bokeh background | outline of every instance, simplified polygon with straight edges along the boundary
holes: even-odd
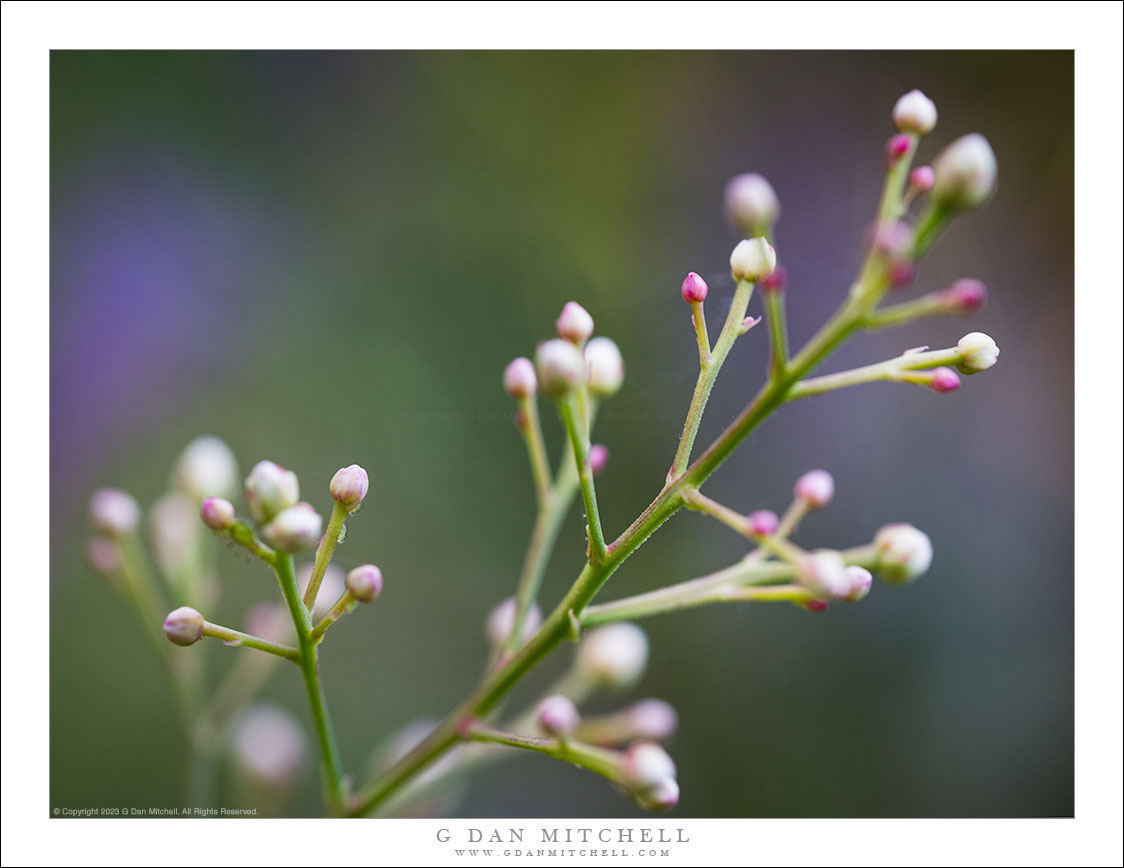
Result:
[[[915,86],[936,100],[941,117],[920,158],[966,131],[985,132],[1000,159],[1000,185],[991,205],[957,222],[922,267],[912,293],[973,275],[991,287],[991,303],[971,321],[931,320],[852,341],[824,370],[879,360],[915,344],[949,345],[969,329],[989,332],[1003,349],[999,366],[947,396],[899,386],[869,386],[786,407],[756,432],[707,487],[739,510],[785,506],[797,474],[821,465],[837,477],[836,503],[807,521],[798,539],[809,546],[861,544],[887,521],[912,521],[933,536],[933,570],[909,588],[876,587],[866,602],[813,615],[789,606],[710,607],[650,620],[651,671],[630,696],[599,699],[600,709],[648,695],[676,704],[683,722],[671,748],[680,768],[681,816],[1038,816],[1073,814],[1073,54],[1061,53],[661,53],[53,52],[51,63],[51,802],[61,807],[181,805],[184,763],[168,687],[131,612],[83,562],[88,494],[101,485],[121,485],[149,504],[166,489],[170,463],[195,434],[216,433],[235,447],[244,468],[265,456],[298,470],[307,496],[326,513],[330,473],[351,461],[369,468],[373,490],[339,552],[345,566],[374,558],[388,577],[383,599],[337,626],[322,655],[327,688],[348,767],[361,768],[372,746],[414,718],[447,712],[477,680],[486,652],[480,623],[494,604],[512,591],[532,517],[532,487],[500,378],[505,363],[547,335],[563,302],[579,299],[625,353],[629,378],[596,433],[613,453],[599,486],[604,525],[615,536],[660,488],[691,392],[698,358],[678,282],[692,268],[710,280],[713,320],[733,293],[725,262],[736,238],[721,220],[720,193],[729,175],[755,169],[771,179],[783,202],[777,245],[789,273],[792,340],[804,340],[838,303],[861,259],[861,241],[876,205],[893,100]],[[638,811],[593,775],[534,756],[520,756],[476,778],[454,811],[461,816],[631,816]],[[734,534],[692,513],[672,520],[615,575],[603,599],[639,592],[728,565],[745,550]],[[715,436],[758,386],[767,358],[764,332],[736,347],[712,400],[699,443]],[[221,549],[222,598],[212,619],[239,624],[248,606],[275,593],[271,576]],[[545,601],[556,601],[581,564],[583,532],[575,509],[546,582]],[[292,709],[312,737],[299,678],[279,670],[262,695]],[[320,789],[312,762],[286,810],[317,815]],[[243,652],[212,646],[204,652],[216,678]],[[519,695],[530,698],[564,662],[565,649]]]

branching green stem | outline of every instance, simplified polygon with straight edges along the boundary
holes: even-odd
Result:
[[[537,753],[578,765],[611,780],[619,778],[620,758],[618,753],[603,748],[570,741],[529,736],[506,732],[475,723],[465,728],[463,737],[467,740],[504,745]]]
[[[345,590],[321,620],[311,631],[310,638],[318,642],[327,630],[343,616],[356,608],[358,602],[349,590]]]
[[[313,608],[320,586],[346,520],[349,514],[347,508],[337,501],[334,504],[327,528],[317,548],[313,569],[303,596],[303,604],[310,613]]]
[[[808,379],[794,385],[787,396],[787,401],[821,394],[845,387],[878,381],[892,381],[913,382],[904,376],[905,372],[926,370],[944,365],[954,365],[961,360],[961,353],[956,347],[941,350],[910,353],[882,362],[829,375]]]

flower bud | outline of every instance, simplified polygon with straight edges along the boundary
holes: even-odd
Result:
[[[751,237],[769,234],[778,219],[780,210],[779,201],[771,184],[761,175],[754,173],[736,175],[727,183],[724,194],[726,216],[732,226],[742,234]]]
[[[980,332],[973,332],[962,337],[956,346],[961,354],[961,359],[956,368],[963,374],[969,375],[981,372],[995,365],[1000,351],[995,342],[990,336]]]
[[[846,565],[841,555],[836,551],[824,549],[813,552],[801,559],[796,568],[795,579],[802,585],[819,596],[838,598],[843,598],[852,590],[852,584],[846,573]]]
[[[296,505],[299,501],[299,484],[296,474],[271,461],[261,461],[254,466],[245,481],[245,495],[252,516],[259,524],[267,522],[283,510]]]
[[[933,163],[935,176],[932,192],[933,200],[939,205],[955,211],[977,208],[986,202],[994,192],[997,170],[996,158],[986,138],[976,132],[959,138],[943,150]]]
[[[634,743],[627,748],[622,757],[620,771],[620,781],[636,799],[643,801],[645,797],[666,791],[667,782],[675,783],[676,769],[674,762],[664,749],[658,744],[648,741],[640,741]],[[659,801],[666,801],[666,795]]]
[[[90,519],[95,530],[113,536],[124,536],[135,532],[140,522],[140,508],[136,500],[128,493],[118,489],[106,488],[96,491],[92,496],[90,506]]]
[[[922,135],[929,133],[935,126],[937,121],[937,110],[935,104],[918,89],[913,89],[899,98],[893,109],[893,119],[896,126],[901,132]]]
[[[942,366],[932,370],[929,376],[927,385],[934,391],[940,393],[946,393],[954,391],[958,389],[960,385],[960,379],[956,372],[951,368]]]
[[[87,542],[86,551],[86,559],[90,567],[106,579],[116,579],[120,570],[120,558],[117,545],[112,539],[102,536],[94,536]]]
[[[346,587],[353,597],[361,603],[369,603],[379,596],[383,587],[383,576],[381,571],[377,566],[370,564],[365,564],[354,568],[347,574]]]
[[[776,252],[764,237],[756,237],[751,239],[744,239],[735,246],[730,258],[731,273],[736,280],[743,280],[754,283],[758,282],[769,276],[776,268]]]
[[[301,728],[292,715],[280,707],[267,703],[260,703],[243,712],[236,721],[231,740],[232,754],[239,769],[258,784],[278,788],[284,788],[294,783],[303,769],[306,756],[306,742]]]
[[[638,680],[646,667],[648,656],[648,641],[644,632],[638,627],[630,623],[618,623],[594,629],[579,645],[575,657],[575,667],[581,675],[598,686],[621,690],[628,688]]]
[[[775,267],[772,273],[762,280],[759,285],[763,292],[783,291],[787,289],[788,281],[788,272],[779,262]]]
[[[169,640],[174,644],[182,646],[188,646],[192,645],[201,639],[205,621],[201,613],[190,607],[184,606],[174,610],[166,616],[163,626],[164,632]]]
[[[347,467],[339,469],[333,476],[329,487],[332,497],[352,514],[357,510],[367,494],[369,486],[368,474],[365,469],[355,463]]]
[[[220,438],[208,435],[195,438],[189,443],[178,459],[173,476],[175,487],[196,502],[208,497],[233,497],[238,488],[238,471],[236,459],[230,447]]]
[[[500,603],[489,615],[485,625],[485,633],[491,645],[496,648],[503,647],[512,633],[515,619],[517,602],[515,597],[509,597]],[[537,632],[542,622],[541,610],[536,604],[532,604],[525,617],[522,632],[522,641],[526,641]]]
[[[779,526],[779,519],[775,512],[768,510],[758,510],[747,516],[747,525],[749,533],[755,536],[770,536],[776,533]]]
[[[593,339],[585,347],[585,364],[588,371],[588,387],[595,396],[603,398],[610,397],[617,393],[623,384],[624,364],[619,348],[610,338],[601,336]]]
[[[544,734],[558,738],[563,739],[571,735],[580,723],[580,714],[574,703],[567,697],[563,695],[555,695],[546,698],[539,703],[535,713],[538,726]]]
[[[288,553],[296,553],[316,546],[320,539],[322,531],[322,518],[308,502],[300,502],[277,513],[262,529],[262,535],[268,543],[275,548]]]
[[[849,589],[842,597],[845,601],[852,602],[860,601],[868,595],[872,584],[873,578],[870,572],[864,568],[856,565],[851,565],[844,568],[844,574],[849,584]]]
[[[329,564],[326,568],[321,580],[313,606],[312,617],[315,622],[324,617],[339,598],[343,595],[346,586],[343,570],[333,564]],[[296,571],[296,575],[302,594],[306,591],[315,566],[314,562],[310,561],[298,567]]]
[[[810,509],[821,509],[830,503],[834,494],[834,479],[828,471],[818,469],[807,472],[798,479],[794,487],[794,494],[796,499],[804,501]]]
[[[887,142],[886,148],[888,165],[892,167],[898,163],[909,151],[912,143],[911,137],[903,133],[892,136]]]
[[[220,532],[228,529],[236,522],[236,515],[234,507],[230,501],[219,497],[210,497],[203,500],[200,509],[200,514],[205,525],[213,531]]]
[[[161,570],[170,576],[193,567],[197,550],[203,531],[200,527],[194,502],[185,495],[173,492],[163,496],[152,505],[148,513],[148,523],[154,557]]]
[[[660,699],[647,699],[639,702],[632,706],[628,713],[633,730],[634,737],[651,740],[661,740],[672,736],[678,727],[678,715],[674,707]]]
[[[930,539],[926,534],[908,523],[897,523],[885,526],[879,530],[874,539],[876,558],[875,569],[883,580],[889,583],[903,583],[911,581],[925,572],[930,566],[933,553]]]
[[[586,375],[586,366],[580,350],[571,342],[561,339],[551,339],[540,344],[536,349],[535,362],[539,386],[550,398],[559,399],[580,384]]]
[[[909,176],[910,185],[919,192],[927,192],[931,190],[934,184],[935,178],[934,169],[928,165],[923,165],[912,170]]]
[[[519,357],[510,362],[505,370],[503,380],[504,388],[510,396],[518,400],[534,396],[537,390],[537,380],[533,363],[525,357]]]
[[[974,312],[983,306],[987,298],[987,289],[983,283],[975,279],[965,278],[956,281],[949,287],[939,292],[940,299],[952,313],[967,314]]]
[[[708,293],[708,286],[703,278],[694,272],[690,272],[682,283],[681,292],[682,297],[688,304],[700,303],[704,301]]]
[[[578,302],[570,301],[565,304],[556,323],[556,328],[558,335],[576,345],[580,345],[590,338],[594,330],[594,322],[592,317]]]
[[[598,476],[604,469],[609,459],[610,455],[608,448],[602,444],[593,444],[590,448],[589,460],[591,469],[594,476]]]
[[[676,806],[680,797],[680,789],[676,780],[668,777],[659,784],[642,794],[637,796],[637,802],[640,807],[646,810],[657,811],[665,811],[670,810]]]

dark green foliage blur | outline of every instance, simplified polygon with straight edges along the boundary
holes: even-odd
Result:
[[[886,522],[911,521],[931,534],[936,553],[931,573],[904,589],[877,585],[866,602],[813,615],[790,606],[718,606],[650,620],[651,671],[630,698],[659,695],[679,708],[682,727],[671,745],[683,791],[679,816],[1032,816],[1073,814],[1073,56],[1069,53],[318,53],[53,52],[51,63],[51,799],[53,807],[182,805],[182,752],[169,691],[131,611],[83,562],[86,503],[95,487],[118,484],[149,504],[165,490],[172,460],[194,435],[216,433],[234,446],[244,469],[267,457],[298,471],[305,496],[327,515],[331,472],[354,461],[369,469],[372,490],[338,554],[345,567],[373,559],[386,573],[385,595],[332,630],[321,659],[346,764],[360,774],[372,746],[412,718],[444,714],[470,690],[485,663],[484,615],[513,590],[533,512],[529,467],[499,381],[505,364],[548,335],[564,301],[580,300],[625,353],[626,387],[604,413],[595,437],[613,452],[598,487],[605,530],[614,537],[655,495],[671,459],[698,365],[688,312],[677,290],[688,269],[711,281],[710,318],[718,322],[732,290],[725,263],[736,238],[721,220],[721,187],[737,171],[765,173],[782,199],[776,249],[788,269],[791,339],[802,343],[844,297],[876,205],[893,101],[915,86],[934,98],[941,117],[920,158],[970,130],[988,135],[1000,162],[999,192],[988,208],[959,220],[923,265],[909,296],[972,275],[990,286],[991,303],[971,321],[937,319],[853,340],[824,371],[881,359],[915,345],[951,346],[965,331],[986,330],[1003,348],[999,365],[948,396],[895,385],[868,386],[785,407],[751,437],[706,489],[738,509],[783,508],[799,473],[820,466],[836,475],[836,503],[807,521],[797,539],[808,546],[863,544]],[[534,756],[517,756],[475,779],[456,811],[463,816],[631,816],[638,811],[593,775]],[[606,600],[724,567],[745,551],[735,535],[696,514],[679,514],[608,583]],[[768,343],[763,329],[740,341],[721,376],[698,442],[709,443],[760,384]],[[222,550],[223,598],[211,618],[238,625],[249,605],[277,594],[270,573]],[[581,567],[584,535],[575,508],[546,581],[545,602],[552,606]],[[300,678],[281,667],[262,695],[291,708],[312,736]],[[287,810],[301,816],[321,811],[314,759]],[[217,678],[243,650],[196,646]],[[570,651],[563,649],[519,696],[529,700]],[[545,405],[548,443],[557,454],[559,431]]]

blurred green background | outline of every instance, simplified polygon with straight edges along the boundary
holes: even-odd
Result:
[[[721,219],[721,188],[735,172],[762,171],[782,197],[777,249],[789,272],[792,340],[805,340],[841,299],[862,257],[861,241],[875,210],[894,99],[918,86],[937,102],[941,121],[920,148],[922,161],[966,131],[986,133],[1000,160],[999,192],[988,208],[959,220],[922,266],[911,294],[973,275],[989,285],[992,301],[974,320],[932,320],[852,341],[824,370],[879,360],[914,345],[946,346],[975,328],[993,334],[1003,351],[999,366],[948,396],[897,386],[869,386],[786,407],[749,438],[707,488],[737,509],[783,508],[801,471],[824,466],[837,477],[836,503],[807,521],[797,540],[809,546],[861,544],[887,521],[913,521],[934,539],[933,570],[909,588],[875,587],[868,601],[815,615],[787,606],[714,606],[644,622],[653,645],[649,675],[627,698],[662,696],[680,709],[682,727],[671,745],[683,790],[679,816],[1032,816],[1073,814],[1073,57],[1071,53],[662,53],[53,52],[51,63],[51,802],[61,807],[182,804],[182,749],[164,676],[124,602],[83,563],[88,495],[100,485],[121,485],[147,505],[165,490],[171,462],[194,435],[216,433],[234,446],[244,470],[266,456],[298,471],[307,497],[326,514],[331,472],[354,461],[370,470],[371,493],[338,555],[344,566],[374,559],[387,575],[383,598],[338,626],[322,652],[326,685],[348,767],[360,770],[372,745],[414,718],[447,712],[477,680],[487,652],[480,625],[493,604],[512,592],[534,510],[527,464],[499,379],[507,360],[533,350],[566,300],[579,299],[623,349],[629,375],[594,436],[613,451],[598,487],[606,532],[616,535],[660,488],[692,389],[698,358],[678,283],[689,269],[710,280],[712,321],[733,293],[725,262],[736,239]],[[639,812],[593,775],[534,756],[520,756],[476,778],[455,812],[463,816],[629,816]],[[694,514],[678,515],[613,578],[602,599],[635,593],[728,565],[745,550],[733,533]],[[717,434],[761,382],[768,340],[756,331],[733,351],[711,403],[699,443]],[[271,575],[221,549],[222,598],[211,619],[239,625],[249,605],[276,593]],[[556,602],[582,563],[583,535],[575,509],[546,582],[545,602]],[[292,709],[312,737],[299,677],[279,670],[263,695]],[[288,809],[304,816],[320,812],[319,783],[311,763]],[[216,678],[243,652],[211,644],[204,652]],[[519,695],[530,698],[570,653],[564,648]],[[555,454],[561,438],[548,410],[547,438]]]

